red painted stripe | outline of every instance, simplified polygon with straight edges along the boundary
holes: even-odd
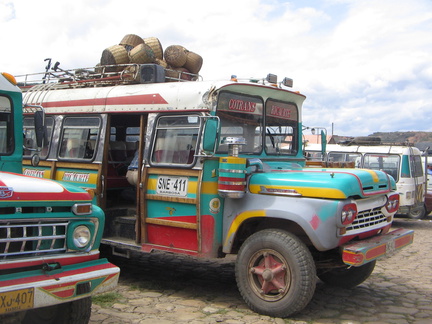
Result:
[[[400,248],[412,243],[413,241],[413,236],[411,235],[405,235],[405,236],[395,239],[395,248],[399,249]]]
[[[376,247],[366,252],[366,259],[368,260],[375,259],[385,254],[386,252],[386,244],[382,244],[382,245]]]
[[[113,268],[117,267],[112,264],[108,263],[106,264],[97,265],[74,270],[65,271],[57,274],[51,275],[48,273],[44,275],[33,276],[29,278],[22,278],[11,280],[7,280],[2,282],[3,285],[10,285],[27,284],[40,281],[44,281],[52,279],[69,277],[69,276],[86,273],[90,271],[95,271]],[[59,285],[44,287],[45,290],[53,289],[59,286]],[[70,283],[66,284],[70,286]]]
[[[125,96],[121,97],[103,98],[95,98],[74,100],[45,102],[44,104],[44,108],[55,108],[76,106],[77,107],[107,105],[105,106],[116,105],[135,105],[142,104],[140,105],[159,104],[169,104],[160,94],[144,94],[146,95]]]
[[[60,298],[69,298],[74,296],[75,290],[75,284],[71,289],[61,290],[63,291],[52,292],[52,294]]]
[[[78,255],[67,255],[51,257],[45,256],[46,258],[28,262],[8,262],[2,265],[1,269],[11,269],[31,267],[44,264],[45,263],[55,262],[59,262],[62,266],[66,266],[85,262],[99,259],[99,252],[91,255],[76,256]]]
[[[38,193],[36,192],[14,192],[11,198],[4,200],[13,201],[21,201],[19,202],[36,200],[39,201],[85,201],[89,202],[91,200],[89,194],[86,192],[75,192],[73,193],[65,190],[65,191],[59,193],[47,192]]]

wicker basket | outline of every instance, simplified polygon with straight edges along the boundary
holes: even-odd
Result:
[[[183,46],[177,45],[172,45],[168,47],[167,47],[164,52],[164,58],[168,65],[172,66],[173,67],[181,67],[186,63],[187,57],[187,51]]]
[[[165,71],[165,81],[168,82],[173,82],[182,80],[186,80],[190,81],[195,80],[194,76],[192,75],[191,75],[190,71],[185,68],[181,67],[171,67],[169,65]]]
[[[202,66],[203,62],[203,60],[201,56],[193,52],[189,51],[187,53],[187,59],[185,64],[184,65],[185,68],[191,72],[189,73],[198,74]]]
[[[144,41],[140,36],[133,34],[129,34],[125,35],[119,44],[125,47],[128,52],[138,45],[144,43]]]
[[[169,67],[168,66],[168,65],[164,60],[156,58],[155,61],[156,64],[160,65],[165,68]]]
[[[151,47],[143,43],[138,45],[132,49],[129,53],[129,58],[131,63],[135,63],[140,64],[150,63],[154,62],[155,58],[155,57],[154,53]]]
[[[154,37],[143,38],[144,43],[151,47],[155,55],[155,58],[162,60],[163,58],[163,49],[161,44],[158,38]]]
[[[100,61],[101,65],[110,65],[125,64],[129,63],[129,58],[127,50],[123,46],[119,45],[114,45],[104,50],[102,54],[101,59]],[[113,71],[117,70],[118,71],[119,71],[123,68],[119,67],[121,68],[116,68],[110,69]]]

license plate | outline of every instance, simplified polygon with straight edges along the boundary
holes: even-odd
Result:
[[[29,289],[24,289],[7,292],[0,293],[0,314],[2,314],[30,309],[34,307],[34,288],[27,288]]]
[[[157,194],[164,195],[183,197],[187,196],[188,181],[188,177],[165,176],[159,176],[157,180],[157,186],[156,190]]]

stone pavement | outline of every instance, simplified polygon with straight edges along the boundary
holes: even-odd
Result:
[[[234,278],[234,264],[232,260],[200,260],[163,254],[153,254],[136,257],[132,260],[112,259],[122,270],[119,284],[115,291],[116,298],[112,304],[101,306],[94,303],[90,324],[130,323],[145,324],[165,324],[184,323],[199,324],[216,323],[239,324],[289,323],[294,324],[328,323],[351,324],[363,323],[372,324],[384,323],[401,324],[432,324],[432,254],[429,250],[432,246],[432,216],[419,221],[397,218],[393,226],[407,228],[415,230],[414,243],[393,256],[379,261],[371,277],[359,286],[351,290],[329,287],[318,281],[315,294],[309,305],[300,313],[286,319],[268,317],[254,313],[246,306],[237,290]]]

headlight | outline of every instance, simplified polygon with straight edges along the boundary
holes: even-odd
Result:
[[[353,203],[351,203],[343,206],[341,214],[341,221],[342,225],[348,225],[352,223],[355,219],[357,215],[357,205]]]
[[[84,225],[80,225],[75,228],[73,232],[73,242],[75,246],[79,248],[83,248],[87,246],[89,243],[91,239],[91,233],[90,229],[86,226]]]

